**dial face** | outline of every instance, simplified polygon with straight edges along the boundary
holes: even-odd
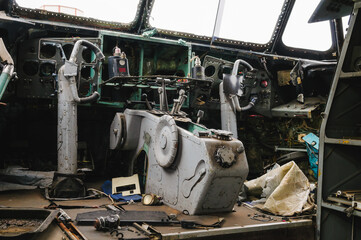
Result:
[[[119,60],[119,64],[121,65],[125,65],[125,60]]]
[[[152,195],[147,194],[147,196],[146,194],[143,198],[143,201],[144,205],[149,205],[153,203],[154,201],[154,199]]]

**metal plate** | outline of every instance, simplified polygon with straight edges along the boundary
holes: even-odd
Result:
[[[0,238],[2,239],[6,237],[13,237],[20,236],[24,234],[28,237],[31,236],[28,234],[33,234],[42,232],[48,228],[48,227],[55,218],[59,211],[57,210],[49,210],[33,208],[0,208],[0,223],[6,226],[6,229],[1,229],[0,234]]]
[[[171,222],[166,213],[161,211],[128,211],[124,212],[107,210],[99,210],[97,211],[81,213],[77,214],[76,219],[78,225],[93,225],[95,220],[99,217],[103,217],[117,214],[120,219],[120,224],[124,225],[125,224],[133,224],[134,222],[141,223],[148,223],[164,225],[172,223]]]
[[[275,117],[297,118],[312,118],[312,112],[318,108],[324,101],[316,97],[310,97],[305,99],[305,103],[303,104],[299,103],[295,100],[294,100],[289,103],[272,108],[272,116]]]

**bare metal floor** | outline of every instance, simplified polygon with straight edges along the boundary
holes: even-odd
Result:
[[[230,213],[214,214],[211,216],[187,216],[165,205],[159,206],[144,206],[140,203],[129,205],[124,205],[125,210],[152,211],[163,211],[169,214],[177,214],[178,219],[192,219],[196,218],[201,221],[211,222],[220,217],[225,219],[221,228],[198,229],[182,229],[179,225],[169,226],[154,226],[162,235],[162,239],[191,239],[203,237],[205,239],[220,239],[227,235],[227,239],[302,239],[314,239],[314,225],[311,219],[297,219],[285,221],[280,217],[273,217],[274,220],[267,222],[263,222],[251,219],[249,218],[258,211],[242,206],[235,206],[234,211]],[[0,205],[5,207],[42,208],[49,205],[49,201],[45,199],[41,193],[41,190],[14,191],[0,192]],[[44,232],[31,239],[47,239],[58,240],[67,239],[65,234],[54,223]],[[91,226],[78,226],[79,230],[90,240],[94,240],[111,239],[109,233],[95,231],[95,228]],[[108,198],[104,197],[100,199],[55,202],[58,204],[65,205],[97,206],[110,203]],[[64,209],[71,217],[73,221],[78,213],[100,210],[96,209]],[[123,237],[130,237],[134,233],[129,232],[130,236]]]

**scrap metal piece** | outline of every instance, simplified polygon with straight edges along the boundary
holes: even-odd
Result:
[[[255,213],[254,215],[250,217],[250,219],[263,222],[276,221],[275,219],[268,215],[264,214],[259,214]]]
[[[210,224],[203,224],[197,221],[193,220],[181,220],[181,227],[187,229],[203,229],[216,228],[220,228],[224,220],[224,218],[218,218],[218,221],[214,223],[209,225]]]
[[[229,131],[224,130],[220,130],[212,129],[211,131],[214,135],[214,137],[220,140],[232,141],[232,137],[233,133]]]
[[[337,192],[331,195],[326,199],[329,201],[334,202],[336,203],[345,205],[350,206],[354,209],[359,210],[361,210],[361,190],[350,190],[344,191],[338,190]],[[351,209],[352,208],[348,209],[351,210]]]
[[[122,225],[133,224],[134,222],[139,223],[147,223],[155,225],[165,225],[174,223],[178,222],[170,220],[168,216],[165,212],[161,211],[129,211],[123,212],[119,211],[100,210],[96,211],[81,213],[77,214],[76,219],[78,225],[85,225],[92,226],[98,217],[105,217],[113,215],[119,215],[119,224]]]
[[[149,225],[144,223],[141,225],[137,223],[133,223],[133,227],[134,227],[139,231],[145,235],[150,239],[155,240],[162,239],[162,237],[161,233]]]
[[[80,240],[88,240],[86,236],[81,232],[79,230],[73,223],[73,222],[71,218],[65,211],[60,208],[59,211],[60,211],[58,216],[56,218],[60,227],[64,230],[71,239]]]

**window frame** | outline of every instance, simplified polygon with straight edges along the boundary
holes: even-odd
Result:
[[[335,59],[336,57],[334,54],[336,48],[335,45],[334,28],[331,24],[331,48],[325,51],[320,51],[309,49],[303,49],[286,46],[282,41],[282,37],[289,18],[296,0],[285,0],[282,9],[275,26],[271,37],[268,43],[262,44],[234,40],[230,39],[220,38],[213,40],[214,47],[218,46],[233,47],[247,50],[258,51],[281,54],[288,56],[303,57],[307,54],[309,59],[326,60]],[[164,29],[156,28],[160,37],[177,39],[182,38],[201,44],[210,44],[213,38],[184,32],[181,32]],[[146,28],[155,28],[150,25],[149,20],[151,14],[149,13],[146,20]],[[152,11],[155,0],[151,1],[150,12]]]
[[[16,0],[13,0],[10,12],[12,16],[18,16],[27,18],[32,19],[66,23],[87,27],[93,27],[103,29],[115,30],[128,32],[138,23],[141,18],[141,10],[144,5],[145,0],[139,0],[134,19],[128,23],[109,21],[93,18],[87,17],[77,16],[69,14],[53,12],[41,9],[35,9],[23,7],[16,3]],[[48,19],[51,18],[51,20]]]

